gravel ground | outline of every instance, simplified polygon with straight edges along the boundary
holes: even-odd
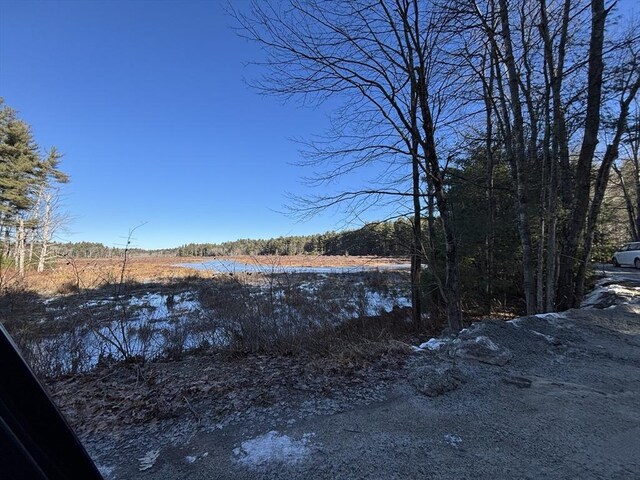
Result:
[[[82,434],[88,448],[107,479],[307,479],[523,478],[640,479],[640,298],[633,295],[640,280],[626,274],[624,296],[616,295],[616,271],[608,271],[609,279],[600,283],[602,294],[592,296],[587,308],[555,314],[526,317],[508,322],[490,321],[472,326],[457,337],[417,350],[395,375],[370,375],[342,387],[339,382],[283,396],[277,403],[255,404],[221,418],[201,413],[206,397],[194,412],[187,411],[175,418],[117,429]]]

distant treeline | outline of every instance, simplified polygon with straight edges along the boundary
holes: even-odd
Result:
[[[406,218],[393,221],[369,223],[359,229],[336,232],[332,231],[320,234],[304,236],[286,236],[269,239],[242,239],[218,244],[212,243],[192,243],[169,249],[149,250],[134,248],[129,248],[129,254],[135,256],[226,256],[249,255],[299,255],[303,254],[322,255],[357,255],[408,256],[411,243],[411,224]],[[56,243],[52,248],[55,255],[77,258],[109,258],[122,256],[125,249],[108,247],[100,243],[88,242],[76,242],[74,243]]]
[[[86,242],[75,242],[61,243],[57,242],[51,245],[51,250],[52,256],[57,257],[82,258],[112,258],[121,257],[124,253],[125,249],[105,246],[104,244],[95,242]],[[134,256],[162,255],[161,250],[148,250],[136,248],[129,248],[128,254]]]

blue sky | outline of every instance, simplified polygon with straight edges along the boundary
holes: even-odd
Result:
[[[166,247],[187,243],[314,233],[342,226],[341,216],[328,214],[303,223],[280,213],[286,201],[285,192],[302,193],[305,188],[298,179],[309,172],[290,164],[298,159],[298,146],[289,139],[323,131],[327,123],[326,112],[285,104],[279,99],[261,95],[246,85],[245,79],[256,77],[245,62],[260,58],[260,51],[229,28],[231,21],[222,9],[223,1],[106,1],[96,0],[60,1],[0,0],[0,94],[33,128],[37,142],[43,147],[54,145],[65,155],[61,166],[71,177],[71,183],[64,187],[64,201],[71,218],[64,239],[98,241],[110,245],[119,244],[130,229],[143,222],[149,222],[135,232],[136,245],[149,248]]]
[[[64,202],[71,218],[63,239],[97,241],[110,245],[121,244],[130,229],[147,221],[135,234],[135,245],[148,248],[167,247],[189,242],[217,242],[239,238],[263,238],[281,235],[314,233],[345,226],[342,215],[330,212],[303,223],[280,213],[286,201],[285,192],[304,193],[308,190],[298,179],[310,172],[291,165],[299,158],[298,146],[289,139],[320,133],[327,127],[327,111],[282,104],[279,99],[263,96],[246,86],[245,79],[257,77],[256,67],[245,67],[247,61],[260,59],[260,49],[235,35],[221,0],[75,0],[0,0],[0,95],[32,126],[38,143],[45,148],[55,145],[65,155],[61,168],[71,176],[71,183],[64,187]],[[370,211],[364,219],[382,218],[381,212]],[[634,0],[623,0],[622,11],[632,5]]]

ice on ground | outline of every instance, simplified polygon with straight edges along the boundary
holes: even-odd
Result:
[[[462,439],[460,436],[452,434],[445,434],[444,437],[444,441],[450,445],[457,448],[462,443]]]
[[[298,463],[303,460],[311,453],[310,444],[310,437],[314,436],[314,433],[310,433],[304,434],[302,438],[297,440],[276,431],[271,431],[263,435],[243,442],[240,447],[236,447],[233,451],[236,461],[245,466],[250,467],[259,467],[269,463],[275,462],[289,464],[293,464]]]
[[[431,338],[431,339],[426,342],[421,344],[418,348],[421,349],[425,349],[434,350],[436,351],[447,345],[450,342],[446,339]]]
[[[174,295],[165,295],[158,293],[149,293],[140,297],[134,297],[129,300],[129,305],[153,310],[152,318],[162,319],[170,316],[175,312],[189,312],[201,309],[200,303],[194,299],[195,295],[193,292],[184,292]]]

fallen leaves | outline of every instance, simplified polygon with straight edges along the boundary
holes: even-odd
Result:
[[[96,372],[47,381],[54,399],[81,437],[98,432],[114,432],[132,425],[149,424],[171,418],[185,417],[215,421],[231,414],[256,406],[263,407],[289,400],[292,396],[314,394],[330,397],[335,391],[376,379],[388,380],[398,374],[398,368],[369,366],[345,371],[331,358],[296,356],[287,357],[264,355],[251,355],[236,357],[214,355],[191,355],[179,361],[149,363],[141,367],[124,364],[109,365]]]

